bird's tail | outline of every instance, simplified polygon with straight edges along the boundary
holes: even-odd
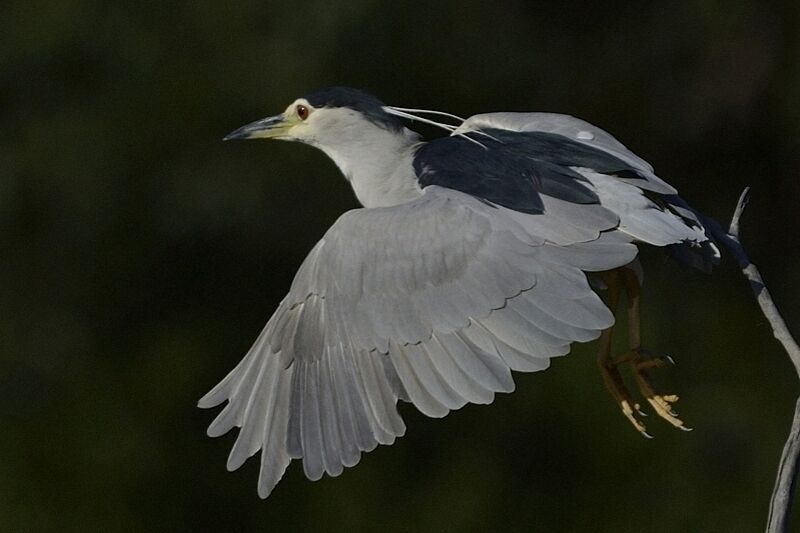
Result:
[[[663,196],[669,207],[676,215],[680,216],[687,225],[700,229],[706,236],[708,240],[700,241],[686,241],[668,246],[667,253],[681,265],[709,274],[719,264],[721,255],[720,250],[714,238],[714,234],[719,235],[722,230],[717,222],[692,208],[678,195]]]

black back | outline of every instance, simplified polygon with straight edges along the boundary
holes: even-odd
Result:
[[[605,174],[628,178],[642,177],[635,168],[607,153],[557,134],[545,132],[517,132],[495,129],[486,129],[487,136],[475,133],[470,134],[471,138],[481,143],[485,148],[462,137],[454,136],[437,139],[421,146],[415,154],[414,168],[421,187],[436,185],[458,190],[492,203],[530,214],[543,213],[541,194],[578,204],[600,203],[598,197],[586,184],[587,180],[569,167],[586,167]]]

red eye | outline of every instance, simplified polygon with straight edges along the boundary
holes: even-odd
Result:
[[[296,108],[296,112],[298,116],[301,120],[305,120],[308,116],[309,115],[309,111],[307,107],[303,105],[297,105]]]

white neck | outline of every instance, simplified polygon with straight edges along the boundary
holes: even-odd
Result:
[[[394,132],[379,128],[373,128],[369,135],[331,146],[327,143],[318,145],[337,165],[350,183],[360,203],[366,208],[392,206],[410,201],[422,195],[413,167],[413,157],[415,146],[419,145],[419,135],[405,128],[402,133]]]

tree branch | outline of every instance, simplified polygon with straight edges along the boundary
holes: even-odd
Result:
[[[744,275],[749,281],[762,312],[772,327],[775,338],[780,341],[794,365],[800,379],[800,349],[775,305],[758,269],[749,259],[740,241],[740,220],[749,197],[749,188],[745,188],[740,197],[735,210],[727,233],[719,226],[712,223],[708,228],[716,241],[724,245],[736,259]],[[798,457],[800,453],[800,398],[797,399],[791,430],[784,447],[771,499],[766,533],[788,533],[788,521],[795,482],[798,471]]]

